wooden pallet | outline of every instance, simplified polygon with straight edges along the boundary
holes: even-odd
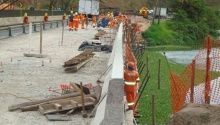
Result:
[[[81,53],[73,58],[65,62],[64,63],[63,67],[66,69],[63,69],[67,72],[75,72],[79,69],[91,59],[95,54],[92,52],[95,51],[91,49],[87,49]]]
[[[42,105],[39,106],[39,111],[43,114],[48,114],[61,112],[65,111],[74,110],[78,108],[81,108],[82,106],[82,100],[80,99],[73,99],[75,100],[59,101],[55,103]],[[94,106],[96,102],[97,101],[93,98],[91,97],[87,97],[83,100],[86,100],[84,101],[85,103],[85,107],[90,106]]]

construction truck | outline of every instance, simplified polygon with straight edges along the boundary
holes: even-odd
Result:
[[[149,14],[148,12],[148,8],[146,7],[142,7],[139,12],[139,14],[143,16],[145,18],[147,18]]]
[[[167,18],[167,10],[169,9],[162,7],[156,7],[158,8],[154,7],[154,12],[153,10],[155,18],[160,18],[158,17],[163,18]]]
[[[79,2],[78,13],[82,13],[90,15],[99,15],[99,0],[79,0]]]

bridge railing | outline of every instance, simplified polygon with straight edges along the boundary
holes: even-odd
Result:
[[[10,25],[0,26],[0,38],[5,38],[13,36],[13,34],[25,34],[29,32],[29,24],[25,24],[19,23],[20,24],[16,24]],[[51,21],[46,22],[40,21],[38,21],[32,22],[32,29],[33,31],[31,32],[35,32],[40,31],[40,25],[42,22],[43,28],[43,30],[55,28],[57,28],[61,26],[65,26],[68,25],[68,21],[66,20],[53,20]]]

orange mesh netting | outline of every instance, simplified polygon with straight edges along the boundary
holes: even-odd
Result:
[[[172,109],[173,113],[177,112],[178,111],[183,107],[185,103],[190,103],[188,102],[203,104],[203,103],[210,104],[220,104],[220,50],[220,41],[214,40],[210,40],[212,39],[208,36],[205,41],[202,47],[200,48],[198,53],[194,58],[192,62],[186,68],[181,74],[176,74],[171,71],[170,72],[170,83],[171,87],[172,105]]]

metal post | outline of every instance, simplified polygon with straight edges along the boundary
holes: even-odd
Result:
[[[43,28],[45,31],[45,23],[43,21]]]
[[[42,23],[40,23],[40,54],[42,54],[42,29],[43,31],[42,27]]]
[[[53,22],[51,22],[50,28],[52,28]]]
[[[12,36],[11,29],[11,27],[8,28],[9,32],[9,36]]]
[[[147,54],[146,60],[147,70],[147,74],[149,74],[149,56]]]
[[[36,31],[36,24],[34,24],[34,31]]]
[[[59,27],[59,22],[57,20],[57,27]],[[63,26],[63,23],[62,24]]]
[[[64,24],[62,27],[62,36],[61,45],[63,45],[63,41],[64,31]],[[63,22],[62,23],[63,25]]]
[[[25,34],[25,26],[24,25],[22,26],[23,30],[23,34]]]

